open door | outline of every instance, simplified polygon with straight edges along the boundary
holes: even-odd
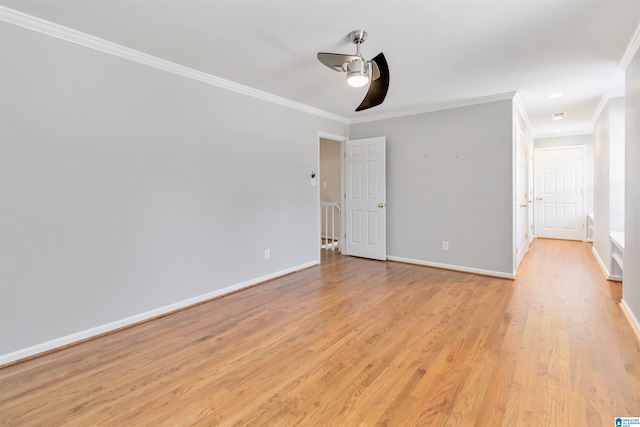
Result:
[[[382,260],[386,260],[386,137],[381,137],[354,140],[348,140],[345,145],[346,169],[345,223],[346,229],[345,254],[353,256]]]

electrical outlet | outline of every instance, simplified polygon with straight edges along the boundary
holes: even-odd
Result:
[[[269,260],[270,258],[270,249],[265,249],[264,256],[265,260]]]
[[[444,251],[448,251],[449,249],[449,241],[442,241],[442,250]]]

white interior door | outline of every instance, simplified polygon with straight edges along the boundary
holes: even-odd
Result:
[[[516,171],[515,175],[516,179],[516,195],[515,199],[516,205],[516,265],[519,266],[528,250],[529,246],[529,206],[528,179],[528,160],[526,142],[525,136],[519,126],[516,129]]]
[[[346,230],[345,253],[349,255],[381,260],[386,260],[386,160],[385,155],[386,137],[381,137],[354,140],[347,140],[346,145],[346,171],[345,222]]]
[[[585,240],[585,225],[583,184],[584,158],[584,147],[566,147],[568,148],[538,149],[535,154],[536,182],[536,233],[538,237],[555,238],[573,240]]]

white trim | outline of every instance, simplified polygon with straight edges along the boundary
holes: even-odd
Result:
[[[422,260],[418,260],[401,257],[391,256],[387,256],[387,260],[391,261],[437,268],[462,272],[494,277],[509,279],[515,279],[516,275],[515,273],[507,273],[489,270],[479,269],[468,267],[431,262]]]
[[[333,120],[346,124],[350,122],[348,118],[278,96],[246,86],[187,67],[132,49],[38,18],[14,10],[0,5],[0,20],[54,37],[125,59],[208,84],[297,110]]]
[[[377,114],[363,117],[353,118],[350,121],[351,124],[355,124],[368,122],[409,116],[464,107],[484,104],[504,100],[513,99],[517,92],[516,91],[476,98],[467,99],[446,104],[435,105],[428,107],[421,107],[416,109],[391,112]]]
[[[520,94],[516,92],[514,96],[513,97],[513,101],[516,108],[522,117],[524,121],[528,131],[531,132],[534,128],[532,124],[524,106],[519,95]]]
[[[610,96],[606,93],[602,95],[602,96],[599,103],[596,108],[591,119],[591,121],[594,125],[599,118],[610,99]]]
[[[244,282],[233,285],[195,297],[161,307],[122,319],[42,343],[6,354],[0,355],[0,366],[10,363],[80,341],[87,339],[144,321],[148,320],[216,298],[270,280],[301,270],[318,265],[320,260],[310,262]]]
[[[638,341],[640,341],[640,323],[633,313],[631,309],[628,305],[624,299],[621,300],[620,306],[625,316],[629,322]]]
[[[626,70],[637,51],[640,46],[640,25],[638,25],[635,32],[630,41],[621,59],[617,65],[620,69]]]
[[[321,138],[328,139],[340,142],[342,142],[346,141],[347,137],[342,135],[333,134],[321,131],[318,131],[318,137]]]
[[[592,246],[592,250],[591,250],[602,271],[604,275],[607,280],[610,280],[611,277],[608,268],[599,255],[595,247],[596,246]]]

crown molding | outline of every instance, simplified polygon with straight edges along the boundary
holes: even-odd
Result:
[[[477,105],[504,100],[513,99],[517,92],[514,91],[505,93],[476,98],[472,98],[445,104],[436,105],[427,107],[423,107],[407,110],[401,110],[356,118],[352,118],[350,121],[351,124],[355,124],[402,117],[427,113]]]
[[[592,116],[591,121],[592,124],[596,122],[599,118],[606,106],[610,99],[610,96],[606,93],[604,94],[603,94]]]
[[[622,57],[618,63],[618,67],[624,70],[628,67],[631,61],[640,47],[640,25],[638,25],[635,32],[630,41]]]
[[[350,122],[348,118],[297,102],[224,79],[141,52],[91,35],[2,6],[0,6],[0,20],[15,25],[35,31],[70,42],[125,59],[221,88],[297,110],[346,124]]]
[[[621,91],[609,92],[604,93],[591,118],[591,123],[594,124],[599,118],[607,104],[610,100],[622,97],[625,97],[625,90],[619,90]]]
[[[514,105],[522,117],[523,120],[531,133],[532,134],[533,134],[534,128],[532,124],[525,108],[518,93],[514,94],[513,99]]]

